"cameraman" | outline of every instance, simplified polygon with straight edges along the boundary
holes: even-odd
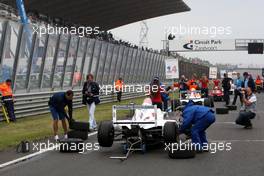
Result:
[[[244,126],[245,129],[252,129],[252,126],[251,119],[255,118],[256,114],[256,107],[257,99],[255,94],[253,93],[251,88],[249,87],[247,88],[242,88],[243,102],[244,104],[240,111],[239,116],[236,121],[236,124]]]

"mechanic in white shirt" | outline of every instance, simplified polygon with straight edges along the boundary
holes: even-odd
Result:
[[[252,129],[252,126],[251,119],[255,118],[256,114],[256,108],[257,98],[255,94],[253,93],[251,88],[250,87],[242,89],[243,101],[243,105],[239,114],[239,116],[236,121],[236,124],[244,126],[245,129]]]

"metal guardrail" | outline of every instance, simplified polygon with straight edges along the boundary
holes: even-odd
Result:
[[[13,97],[15,97],[15,113],[17,118],[28,117],[28,116],[39,115],[47,113],[49,113],[48,101],[51,96],[55,93],[58,92],[62,92],[60,91],[53,91],[51,92],[30,93],[26,94],[17,94]],[[82,103],[82,93],[80,89],[78,90],[73,90],[74,92],[73,108],[77,108],[84,107]],[[107,95],[104,94],[100,96],[101,103],[117,102],[116,101],[116,94],[113,92]],[[131,92],[123,92],[122,97],[123,100],[131,99],[134,98],[143,97],[145,93]],[[0,104],[0,121],[4,121],[3,120],[2,108]]]

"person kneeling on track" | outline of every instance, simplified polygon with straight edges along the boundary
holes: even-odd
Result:
[[[252,126],[251,119],[255,118],[256,114],[256,105],[257,99],[255,94],[253,93],[251,88],[249,87],[245,89],[242,89],[243,101],[243,105],[239,114],[239,116],[236,120],[236,124],[244,126],[245,129],[252,129]]]
[[[48,103],[53,120],[53,125],[54,137],[56,141],[59,140],[58,131],[58,120],[61,120],[63,129],[64,131],[64,138],[68,138],[67,133],[67,129],[66,118],[72,119],[72,107],[73,91],[71,90],[66,91],[68,92],[59,92],[54,94],[50,99]],[[69,117],[65,111],[65,108],[67,105],[68,109]]]
[[[211,109],[207,107],[198,105],[194,105],[194,101],[189,101],[185,107],[184,106],[183,115],[183,122],[181,126],[179,131],[180,133],[184,133],[191,128],[191,136],[192,142],[195,147],[196,152],[204,152],[203,148],[204,146],[208,146],[208,142],[206,136],[206,132],[205,132],[208,127],[215,122],[215,118],[214,111]]]

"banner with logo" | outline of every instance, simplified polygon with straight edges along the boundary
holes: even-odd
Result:
[[[170,58],[172,59],[166,59],[165,62],[165,69],[166,79],[178,79],[179,77],[179,66],[178,59],[174,58]]]
[[[169,44],[170,51],[183,51],[181,52],[190,51],[230,51],[235,50],[235,40],[231,39],[194,39],[192,40],[171,40]]]
[[[212,79],[217,79],[217,67],[210,67],[209,70],[209,78]]]

